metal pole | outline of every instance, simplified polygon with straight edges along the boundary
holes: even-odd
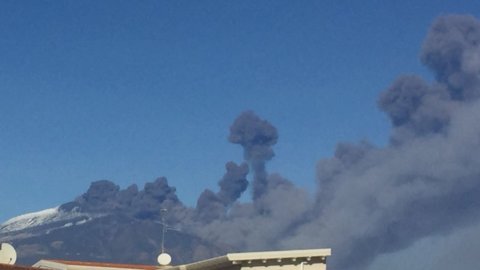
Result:
[[[165,251],[165,240],[166,226],[164,213],[168,212],[167,211],[167,209],[161,209],[161,214],[162,234],[161,249],[161,253],[164,253]]]

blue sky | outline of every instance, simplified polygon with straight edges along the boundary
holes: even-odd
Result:
[[[386,144],[390,125],[376,106],[377,95],[400,74],[415,73],[428,78],[429,74],[418,60],[418,53],[424,36],[432,20],[439,15],[450,13],[468,13],[478,16],[480,4],[473,1],[322,1],[117,1],[1,1],[0,9],[0,181],[3,190],[0,221],[27,212],[53,207],[73,199],[85,191],[93,180],[109,179],[124,187],[136,182],[140,186],[161,176],[166,176],[184,202],[192,206],[203,188],[214,188],[224,172],[225,161],[242,161],[241,147],[227,143],[228,128],[240,112],[251,109],[278,128],[280,136],[275,158],[268,166],[270,172],[278,172],[308,190],[315,187],[315,164],[319,159],[330,156],[337,142],[366,139],[378,145]]]

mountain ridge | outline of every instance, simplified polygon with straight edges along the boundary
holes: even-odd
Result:
[[[32,264],[41,259],[50,258],[73,260],[126,263],[156,264],[156,258],[161,249],[162,234],[161,209],[172,209],[166,216],[168,224],[178,228],[179,220],[175,209],[182,211],[188,210],[180,202],[175,194],[175,188],[169,186],[165,178],[159,178],[154,181],[146,184],[144,190],[139,191],[134,185],[122,190],[112,182],[107,180],[94,181],[85,193],[74,200],[56,207],[21,215],[10,219],[0,225],[0,242],[11,242],[16,247],[18,254],[18,262],[22,264]],[[184,263],[221,254],[223,249],[208,242],[184,230],[178,231],[169,231],[165,240],[167,251],[173,256],[173,263]]]

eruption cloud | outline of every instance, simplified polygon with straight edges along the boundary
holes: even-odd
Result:
[[[228,209],[241,195],[246,190],[248,183],[246,177],[249,171],[247,164],[243,163],[240,166],[233,162],[228,162],[225,166],[227,171],[218,184],[220,187],[220,191],[216,194],[212,191],[208,189],[203,192],[198,199],[196,208],[197,214],[202,221],[209,221],[220,218],[225,216]]]
[[[335,260],[334,266],[339,269],[349,269],[366,267],[380,254],[400,250],[427,236],[451,232],[462,226],[478,222],[480,201],[480,139],[480,104],[478,97],[480,90],[480,57],[480,22],[471,16],[450,15],[438,18],[433,24],[423,45],[421,59],[436,75],[437,80],[430,84],[415,75],[403,76],[396,80],[391,87],[381,94],[378,105],[389,117],[393,126],[390,145],[381,149],[363,144],[341,144],[333,158],[320,161],[317,169],[319,184],[318,201],[315,218],[297,229],[296,235],[285,242],[286,247],[295,245],[308,235],[317,234],[320,243],[329,243],[342,258]]]
[[[265,163],[274,157],[272,146],[276,144],[278,137],[276,128],[266,121],[261,119],[251,111],[246,111],[239,116],[234,122],[230,129],[229,141],[236,144],[240,144],[244,149],[244,157],[246,161],[250,163],[254,173],[253,190],[253,199],[255,200],[259,198],[264,194],[267,187],[267,173],[265,167]]]
[[[205,190],[198,199],[196,208],[185,207],[176,197],[174,189],[162,177],[139,192],[136,185],[121,191],[114,184],[102,181],[93,184],[89,191],[77,200],[61,207],[66,209],[77,207],[91,211],[103,211],[105,207],[133,213],[139,219],[154,215],[167,206],[170,210],[169,223],[179,225],[186,231],[206,241],[222,247],[224,252],[275,249],[332,247],[334,253],[328,266],[337,270],[365,269],[378,255],[398,251],[408,247],[424,237],[451,233],[470,224],[478,224],[480,213],[480,68],[480,22],[472,16],[451,15],[440,17],[434,21],[422,47],[421,60],[435,75],[435,82],[428,82],[415,75],[401,76],[379,96],[378,107],[389,116],[392,126],[390,142],[386,147],[377,147],[366,141],[355,143],[339,142],[333,157],[318,161],[317,169],[318,191],[312,196],[280,175],[267,173],[266,163],[274,157],[273,147],[279,138],[274,126],[251,111],[244,112],[235,120],[230,129],[229,142],[243,146],[245,163],[239,164],[232,162],[226,164],[226,173],[219,182],[219,192]],[[252,199],[249,203],[237,201],[248,186],[247,175],[253,172]],[[196,254],[204,254],[200,249]]]
[[[338,144],[334,157],[319,161],[317,171],[319,188],[314,199],[310,200],[303,191],[278,175],[269,175],[265,169],[265,163],[273,157],[272,146],[276,143],[278,136],[275,128],[251,112],[245,112],[237,118],[231,128],[230,142],[244,146],[245,159],[251,166],[254,173],[253,202],[260,201],[264,210],[260,215],[249,203],[235,205],[227,218],[206,225],[196,233],[210,240],[227,242],[231,246],[241,250],[266,249],[332,247],[336,255],[332,257],[331,266],[335,269],[364,269],[380,254],[397,251],[410,246],[423,237],[452,232],[461,227],[478,222],[480,202],[480,93],[480,22],[472,16],[452,15],[438,18],[433,24],[424,42],[421,54],[421,61],[434,72],[437,81],[430,83],[415,75],[400,76],[379,98],[378,105],[388,116],[392,122],[391,143],[385,147],[379,148],[367,142]]]

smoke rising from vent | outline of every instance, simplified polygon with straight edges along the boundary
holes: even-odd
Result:
[[[220,218],[225,217],[227,210],[241,195],[247,189],[248,183],[246,177],[249,171],[247,164],[243,163],[240,166],[233,162],[228,162],[225,166],[227,171],[218,184],[220,187],[220,191],[216,194],[212,191],[207,189],[201,194],[197,202],[196,210],[200,218],[204,221],[209,221]]]
[[[230,132],[229,141],[233,143],[242,145],[244,149],[244,157],[250,164],[254,173],[253,190],[253,199],[255,200],[259,198],[264,194],[267,187],[267,173],[265,169],[265,163],[273,158],[274,154],[272,147],[278,141],[278,136],[276,128],[267,121],[261,119],[251,111],[246,111],[238,117],[230,128]]]
[[[314,200],[306,199],[305,193],[280,176],[268,175],[265,169],[265,163],[273,157],[272,147],[278,139],[275,128],[257,117],[251,112],[243,113],[235,122],[231,129],[230,141],[242,145],[245,150],[245,159],[252,164],[260,163],[260,170],[253,165],[256,183],[253,201],[262,196],[262,208],[267,210],[260,215],[253,210],[251,204],[243,204],[235,206],[226,220],[209,224],[196,233],[210,240],[221,239],[219,233],[223,234],[231,246],[245,250],[257,249],[315,247],[332,247],[337,255],[332,257],[332,268],[337,269],[364,269],[380,254],[396,251],[407,247],[423,237],[449,232],[478,220],[480,201],[480,103],[477,98],[480,92],[480,22],[471,16],[452,15],[438,18],[433,24],[423,45],[421,59],[436,75],[437,81],[430,83],[415,75],[402,76],[380,95],[378,105],[390,118],[392,125],[391,144],[383,148],[378,148],[367,142],[338,144],[334,157],[319,161],[317,169],[319,189]]]
[[[366,141],[355,143],[339,143],[333,157],[319,161],[317,167],[318,191],[312,196],[278,174],[269,174],[266,169],[267,162],[274,157],[273,146],[277,143],[278,133],[274,126],[251,111],[244,112],[234,121],[230,129],[229,142],[243,146],[245,163],[238,165],[232,161],[226,164],[226,172],[219,184],[219,192],[205,190],[200,196],[194,209],[184,206],[175,195],[175,189],[169,186],[165,178],[160,178],[140,191],[135,185],[123,191],[112,183],[104,181],[94,183],[87,193],[62,208],[67,209],[77,207],[86,211],[103,211],[113,209],[132,214],[138,218],[156,218],[162,207],[171,209],[170,223],[178,225],[203,240],[224,247],[224,252],[278,249],[332,247],[334,252],[328,266],[338,270],[365,269],[378,255],[405,249],[423,237],[450,233],[464,226],[478,222],[480,213],[480,126],[480,22],[472,16],[451,15],[438,18],[433,24],[422,47],[421,60],[435,75],[435,82],[428,82],[416,75],[405,75],[397,79],[379,96],[378,107],[389,116],[392,127],[390,144],[380,148]],[[251,202],[242,202],[238,200],[248,186],[247,176],[251,170],[253,174]]]
[[[233,162],[230,162],[225,165],[227,172],[219,183],[220,189],[218,196],[222,202],[225,206],[229,206],[235,202],[247,188],[248,184],[246,177],[249,171],[247,164],[243,163],[239,166]]]

